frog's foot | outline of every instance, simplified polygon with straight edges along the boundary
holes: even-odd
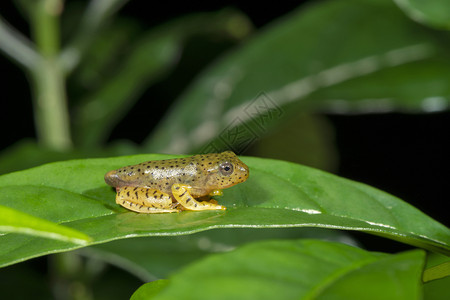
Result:
[[[116,203],[130,210],[141,213],[157,213],[178,212],[179,210],[175,208],[170,195],[161,192],[155,189],[142,188],[136,187],[129,187],[125,187],[117,188]]]
[[[216,203],[218,202],[214,200],[206,201],[200,201],[200,202],[196,200],[190,195],[189,190],[191,188],[189,185],[181,184],[174,184],[172,187],[172,193],[176,200],[187,210],[199,211],[204,210],[224,210],[227,208]]]

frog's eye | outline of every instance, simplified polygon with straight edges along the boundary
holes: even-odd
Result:
[[[219,165],[219,170],[222,175],[227,176],[232,174],[233,172],[233,165],[229,162],[224,162]]]

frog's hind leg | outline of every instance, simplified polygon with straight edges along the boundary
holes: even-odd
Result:
[[[175,208],[170,195],[161,192],[155,189],[142,188],[136,187],[129,187],[125,187],[117,188],[116,203],[130,210],[141,213],[161,213],[178,212],[179,210]]]
[[[172,187],[172,193],[176,200],[187,210],[199,211],[204,210],[225,210],[227,207],[217,204],[217,201],[213,200],[209,201],[200,201],[200,202],[196,200],[191,196],[189,192],[190,186],[182,184],[174,184]]]

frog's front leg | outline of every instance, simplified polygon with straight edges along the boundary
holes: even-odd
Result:
[[[191,188],[189,185],[181,184],[174,184],[171,189],[172,189],[172,193],[176,200],[187,210],[199,211],[204,210],[225,210],[226,207],[217,204],[216,200],[206,201],[202,201],[200,202],[196,200],[190,195],[189,190]]]
[[[178,212],[179,210],[175,208],[170,195],[161,192],[155,189],[142,188],[138,187],[129,187],[125,187],[117,188],[116,203],[130,210],[141,213],[157,213]]]

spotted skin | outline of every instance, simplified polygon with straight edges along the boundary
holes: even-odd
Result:
[[[117,188],[116,203],[130,210],[137,212],[143,213],[166,212],[177,212],[178,210],[172,201],[172,198],[168,194],[160,192],[155,189],[151,189],[135,187],[130,187],[127,186],[123,187]]]
[[[245,181],[249,175],[249,169],[232,151],[226,152],[191,156],[191,157],[145,162],[140,164],[125,167],[108,172],[105,176],[106,183],[117,188],[116,203],[128,209],[142,213],[155,213],[178,212],[184,210],[200,211],[205,210],[223,210],[227,207],[218,204],[215,200],[210,199],[211,196],[223,195],[221,190]]]

